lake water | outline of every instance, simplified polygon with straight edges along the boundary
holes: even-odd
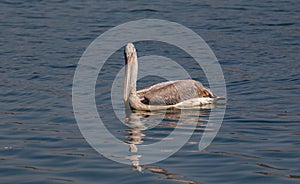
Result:
[[[146,1],[107,1],[103,2],[58,0],[56,1],[35,1],[30,3],[22,1],[1,1],[0,68],[0,183],[183,183],[300,183],[300,103],[300,64],[299,60],[300,40],[300,4],[294,0],[264,1],[197,1],[150,2]],[[228,102],[223,123],[214,141],[203,151],[198,151],[198,144],[211,110],[201,109],[197,127],[189,141],[177,152],[165,160],[149,165],[142,165],[139,172],[135,166],[121,164],[110,160],[97,152],[86,142],[77,125],[72,109],[72,87],[73,77],[78,61],[85,50],[92,41],[110,28],[129,21],[138,20],[145,18],[163,19],[179,23],[193,30],[203,38],[215,53],[223,70],[226,82]],[[100,73],[96,86],[98,111],[108,129],[121,141],[137,141],[141,144],[150,144],[161,140],[173,131],[178,119],[176,111],[165,116],[158,114],[137,114],[141,122],[150,126],[163,119],[161,123],[154,128],[147,130],[130,128],[121,123],[113,112],[110,96],[110,90],[114,77],[124,65],[122,50],[118,50],[108,61]],[[202,82],[207,86],[207,81],[200,68],[194,62],[186,62],[190,57],[173,46],[155,42],[137,42],[136,46],[141,56],[154,54],[172,58],[185,67],[193,78]],[[148,76],[138,81],[138,86],[142,87],[163,81],[160,77]],[[184,126],[181,133],[188,131],[189,127]]]

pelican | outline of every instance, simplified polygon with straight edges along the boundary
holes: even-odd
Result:
[[[148,111],[168,109],[174,109],[186,108],[205,105],[214,103],[218,98],[215,94],[212,93],[209,89],[204,87],[199,81],[191,80],[181,80],[169,81],[156,84],[147,88],[136,91],[136,87],[138,66],[137,52],[133,43],[128,43],[125,48],[124,54],[125,56],[125,70],[124,93],[124,103],[126,108],[137,110]]]

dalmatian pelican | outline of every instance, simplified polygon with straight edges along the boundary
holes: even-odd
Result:
[[[169,81],[156,84],[147,88],[143,89],[137,91],[136,86],[137,79],[138,65],[137,53],[135,47],[133,43],[128,43],[125,48],[125,70],[124,93],[124,103],[126,108],[137,110],[148,111],[168,109],[174,109],[189,108],[211,104],[215,102],[220,98],[211,92],[210,89],[204,87],[199,81],[191,80],[181,80]]]

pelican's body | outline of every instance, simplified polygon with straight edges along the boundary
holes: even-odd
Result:
[[[181,80],[171,81],[159,83],[147,88],[137,91],[136,90],[136,86],[138,67],[137,54],[134,45],[130,43],[126,45],[125,52],[125,59],[126,69],[124,87],[124,102],[127,108],[139,110],[157,110],[175,108],[198,106],[213,103],[218,98],[211,91],[203,86],[200,82],[193,80]]]

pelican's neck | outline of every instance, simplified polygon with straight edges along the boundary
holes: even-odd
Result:
[[[130,81],[129,79],[130,85],[129,96],[132,95],[136,95],[136,85],[137,81],[138,67],[138,62],[136,52],[133,57],[135,58],[132,60],[130,72],[128,72],[130,75]]]

